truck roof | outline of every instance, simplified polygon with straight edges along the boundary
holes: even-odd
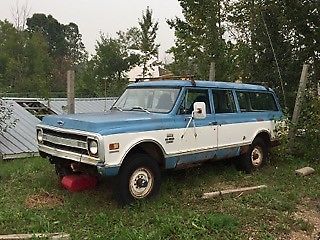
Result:
[[[246,84],[238,83],[227,82],[211,81],[203,81],[197,80],[195,81],[196,87],[216,88],[229,89],[254,90],[263,91],[269,90],[271,89],[261,85]],[[160,80],[158,81],[151,81],[134,83],[129,85],[129,87],[191,87],[193,86],[191,81],[189,80]]]

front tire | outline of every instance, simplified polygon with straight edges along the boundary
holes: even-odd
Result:
[[[161,176],[159,167],[156,161],[148,155],[140,153],[129,156],[128,159],[126,159],[124,164],[121,168],[119,173],[117,177],[118,179],[117,189],[115,189],[116,193],[117,200],[119,204],[124,205],[128,204],[144,199],[148,199],[158,194],[160,188],[161,180]]]
[[[249,149],[247,153],[246,153],[239,159],[238,160],[236,165],[238,169],[243,171],[247,173],[250,173],[262,167],[265,163],[268,157],[269,152],[269,148],[267,144],[264,140],[264,139],[257,137],[252,143],[249,147]]]

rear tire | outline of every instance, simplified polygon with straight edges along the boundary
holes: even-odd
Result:
[[[158,194],[160,188],[161,180],[161,175],[159,167],[156,161],[148,155],[140,153],[129,156],[129,157],[121,168],[119,173],[117,177],[117,183],[115,191],[117,200],[120,205],[126,205],[138,201],[145,199],[148,199]]]
[[[269,151],[269,149],[268,144],[261,138],[259,137],[255,139],[254,140],[250,146],[248,152],[241,156],[240,159],[237,159],[236,164],[236,168],[247,173],[250,173],[262,167],[265,163],[268,157]]]

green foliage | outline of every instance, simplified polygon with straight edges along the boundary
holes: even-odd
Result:
[[[222,1],[216,1],[206,0],[201,2],[185,0],[179,0],[180,4],[183,10],[185,20],[177,18],[173,20],[169,20],[168,23],[170,27],[175,29],[176,41],[175,46],[171,48],[169,52],[173,53],[175,62],[170,67],[172,71],[179,75],[189,74],[194,75],[198,78],[207,79],[209,75],[209,67],[211,62],[215,62],[217,73],[217,79],[221,79],[228,80],[229,77],[227,69],[229,69],[232,62],[232,56],[228,54],[230,45],[223,39],[223,37],[225,30],[222,25],[223,20],[226,15],[226,13],[223,7]]]
[[[69,23],[69,24],[64,26],[64,28],[65,38],[67,42],[68,50],[66,57],[71,64],[71,65],[76,66],[81,63],[87,59],[87,53],[85,49],[85,47],[82,41],[82,36],[79,31],[77,24],[73,23]]]
[[[297,156],[302,157],[306,159],[311,162],[317,161],[320,162],[320,150],[319,146],[320,138],[320,100],[319,96],[315,96],[313,93],[309,92],[306,97],[306,101],[303,106],[299,121],[297,135],[296,140],[294,143],[294,152]]]
[[[34,14],[32,17],[27,19],[27,30],[18,30],[10,23],[6,21],[0,21],[0,91],[3,93],[21,93],[25,96],[40,97],[50,97],[51,91],[65,91],[66,79],[66,71],[71,68],[76,66],[86,60],[87,56],[82,41],[82,37],[76,24],[72,23],[65,25],[61,24],[54,18],[50,15],[38,14]]]
[[[75,67],[81,63],[86,60],[87,56],[84,45],[82,42],[82,36],[79,32],[78,26],[74,23],[70,23],[66,25],[59,23],[55,18],[50,15],[46,16],[45,14],[38,13],[27,19],[27,31],[33,34],[41,34],[45,39],[48,44],[48,52],[50,56],[53,60],[52,71],[52,79],[54,83],[51,87],[51,91],[65,91],[66,85],[66,74],[67,70]]]
[[[96,53],[91,60],[86,63],[84,69],[80,74],[80,79],[77,91],[80,95],[85,94],[88,96],[117,96],[121,94],[126,86],[128,81],[126,74],[129,70],[139,63],[139,56],[131,51],[128,47],[131,46],[126,44],[125,34],[121,33],[119,38],[112,38],[101,35],[96,47]]]
[[[141,59],[143,68],[142,72],[142,76],[145,77],[152,74],[149,72],[152,70],[154,66],[158,65],[157,58],[158,58],[158,54],[159,44],[156,44],[155,42],[157,35],[158,26],[158,22],[154,22],[152,14],[154,13],[148,7],[143,15],[141,20],[139,20],[139,23],[141,36],[138,49],[140,50],[142,54]]]
[[[41,33],[46,39],[48,43],[50,52],[51,55],[55,57],[60,56],[66,56],[68,51],[67,41],[65,36],[64,29],[64,25],[59,23],[57,20],[50,15],[46,16],[46,15],[41,13],[37,13],[32,16],[32,17],[27,19],[27,30],[32,33],[35,32]]]
[[[35,93],[39,96],[44,97],[48,96],[49,88],[51,81],[52,58],[48,55],[48,46],[42,35],[37,33],[31,34],[16,30],[13,25],[5,21],[4,22],[0,21],[0,86],[1,92],[16,92],[27,93],[31,92]]]
[[[313,64],[312,81],[320,80],[320,46],[319,42],[320,36],[320,21],[319,23],[320,2],[312,0],[300,1],[260,0],[239,0],[235,1],[217,0],[194,1],[186,0],[179,0],[185,19],[176,18],[167,22],[175,30],[176,42],[174,47],[169,50],[174,56],[174,62],[169,66],[174,73],[179,75],[190,74],[201,79],[208,79],[210,62],[214,61],[216,66],[216,79],[224,81],[239,81],[253,83],[266,83],[276,91],[284,106],[284,93],[286,98],[288,110],[292,112],[300,74],[304,61]],[[282,82],[284,90],[280,87]]]
[[[139,50],[141,45],[141,33],[140,29],[136,27],[131,27],[133,28],[129,28],[126,32],[121,31],[117,32],[118,37],[121,44],[126,45],[128,49],[135,50]]]

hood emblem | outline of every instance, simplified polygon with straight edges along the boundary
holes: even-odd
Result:
[[[57,121],[57,122],[59,126],[63,126],[64,124],[65,123],[61,120]]]

